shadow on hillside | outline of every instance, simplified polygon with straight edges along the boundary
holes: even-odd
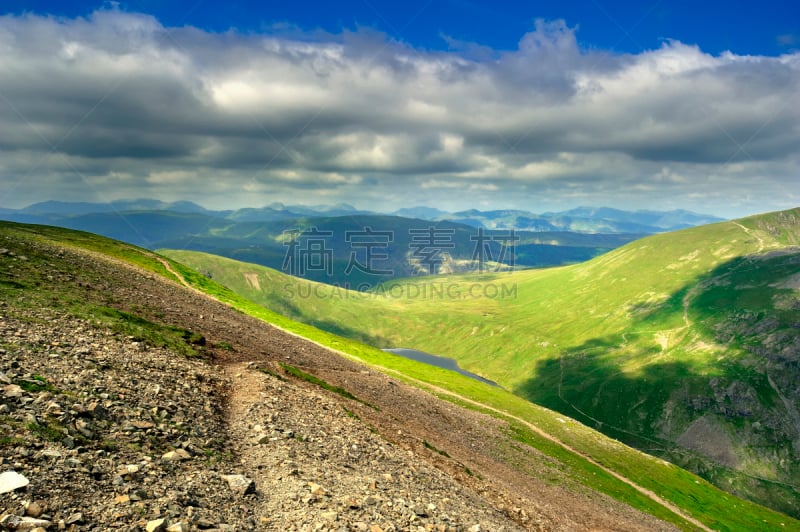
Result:
[[[630,328],[613,335],[595,338],[561,351],[560,357],[538,361],[534,376],[514,390],[518,395],[574,418],[634,447],[672,459],[713,480],[716,465],[736,468],[741,457],[736,455],[737,442],[775,463],[780,480],[795,485],[800,484],[800,426],[795,422],[800,400],[796,384],[800,379],[800,300],[792,287],[782,287],[779,282],[800,272],[800,252],[784,255],[739,258],[726,262],[693,283],[678,289],[660,304],[632,304],[627,310],[633,318]],[[743,495],[796,516],[800,513],[800,491],[757,482],[751,487],[742,486]],[[706,458],[697,462],[676,442],[691,423],[704,415],[711,415],[723,425],[719,442],[692,442],[687,444]],[[657,330],[683,324],[684,301],[691,328],[677,346],[665,346],[656,338]],[[635,372],[622,373],[621,364],[640,361]],[[712,345],[727,345],[725,357],[706,347]],[[731,438],[730,450],[725,450],[725,438]]]
[[[302,321],[320,329],[346,338],[352,339],[376,348],[380,349],[393,347],[393,343],[388,339],[379,335],[373,334],[369,335],[359,330],[345,326],[339,322],[326,320],[315,318],[308,318],[304,317]]]
[[[312,326],[324,331],[357,341],[379,348],[393,347],[388,339],[374,334],[369,335],[360,330],[349,327],[338,321],[325,319],[316,314],[307,313],[300,307],[296,305],[288,298],[281,298],[270,303],[270,309],[286,317]]]

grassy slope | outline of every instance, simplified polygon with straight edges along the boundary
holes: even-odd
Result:
[[[589,262],[569,267],[496,274],[417,278],[384,290],[386,297],[363,296],[292,278],[270,269],[191,252],[165,251],[169,255],[195,268],[212,272],[216,280],[253,300],[288,315],[321,326],[335,328],[378,341],[381,346],[411,346],[459,359],[465,366],[491,375],[510,388],[519,387],[536,374],[542,359],[557,358],[561,353],[600,339],[617,339],[623,345],[622,332],[642,338],[642,343],[650,342],[652,350],[661,352],[662,333],[674,344],[685,332],[681,298],[702,275],[736,257],[757,252],[759,243],[731,222],[642,239]],[[642,365],[641,352],[635,352],[621,369],[631,371]],[[431,294],[430,286],[443,287],[445,296],[413,297],[426,291]],[[507,298],[480,297],[505,291]],[[258,289],[248,281],[246,275],[259,281]],[[655,318],[653,309],[667,310]],[[770,238],[772,248],[783,244]],[[490,291],[481,287],[492,284]]]
[[[214,271],[222,282],[253,300],[307,322],[378,345],[413,347],[458,359],[463,367],[488,377],[526,397],[586,422],[603,421],[600,427],[608,433],[686,465],[731,490],[797,514],[800,504],[797,490],[780,482],[796,483],[800,476],[787,428],[778,389],[788,396],[795,387],[779,378],[792,374],[792,365],[753,355],[769,334],[783,334],[797,323],[797,308],[779,308],[781,299],[791,304],[791,290],[775,286],[775,281],[798,271],[795,254],[754,261],[739,258],[800,243],[800,213],[798,209],[645,238],[586,263],[567,267],[493,275],[414,279],[402,282],[385,297],[364,298],[309,285],[248,265],[235,265],[210,257],[172,253],[182,261]],[[722,424],[721,445],[730,447],[728,469],[684,451],[673,444],[694,420],[708,410]],[[742,406],[750,415],[737,415],[738,404],[729,408],[715,396],[738,386],[743,396],[732,400],[746,402],[748,394],[759,397],[755,404]],[[443,283],[445,297],[414,297],[437,283]],[[509,291],[511,298],[470,297],[475,285],[479,294]],[[243,273],[256,274],[264,286],[258,291],[244,280]],[[754,421],[765,418],[772,421],[769,430],[754,428]],[[758,328],[772,321],[778,325],[759,334]],[[726,331],[730,323],[741,325]]]
[[[784,515],[728,495],[689,473],[659,460],[628,448],[590,429],[504,391],[452,373],[385,353],[371,347],[292,321],[246,299],[174,261],[171,266],[194,286],[242,311],[332,348],[418,385],[423,381],[526,420],[644,487],[648,488],[714,529],[725,530],[780,529],[800,527],[800,523]],[[540,450],[564,463],[564,473],[591,487],[686,529],[693,529],[685,521],[597,468],[578,455],[573,454],[543,439],[514,420],[507,418],[510,423],[510,429],[517,439]],[[23,226],[0,222],[0,235],[5,238],[45,241],[90,250],[132,263],[169,278],[173,278],[152,252],[84,233],[37,226]],[[5,298],[13,298],[22,287],[10,281],[10,273],[0,268],[0,282],[1,289]],[[46,283],[36,287],[46,302],[51,296],[43,287],[49,287]],[[445,399],[460,403],[450,395],[439,394]],[[497,412],[487,411],[491,415],[506,418]],[[464,403],[469,408],[477,407]]]

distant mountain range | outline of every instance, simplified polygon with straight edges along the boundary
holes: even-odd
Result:
[[[649,234],[671,231],[721,221],[719,217],[682,210],[664,211],[627,211],[604,207],[580,207],[566,211],[537,214],[522,210],[496,210],[482,211],[473,209],[452,213],[425,206],[402,208],[390,213],[362,210],[346,204],[306,206],[275,203],[262,207],[231,210],[210,210],[189,201],[167,202],[149,199],[115,201],[104,203],[45,201],[20,209],[0,209],[0,215],[9,220],[60,225],[57,221],[63,218],[92,214],[161,211],[186,214],[200,214],[211,217],[239,222],[268,222],[303,218],[390,214],[395,216],[436,222],[449,221],[476,228],[541,232],[562,231],[586,233],[626,233]]]
[[[599,208],[579,207],[568,211],[537,214],[519,210],[500,210],[486,211],[470,210],[447,214],[440,214],[434,219],[445,219],[488,229],[506,229],[511,228],[528,231],[563,231],[593,233],[652,233],[667,232],[721,221],[723,219],[708,215],[699,214],[683,210],[663,211],[626,211],[603,207]]]
[[[370,287],[390,279],[435,273],[446,274],[488,269],[499,271],[518,268],[545,267],[582,262],[646,235],[719,220],[713,217],[682,211],[662,212],[580,208],[564,212],[537,215],[520,210],[466,211],[451,213],[428,207],[404,208],[390,215],[359,210],[348,204],[309,206],[273,204],[258,208],[213,211],[188,201],[166,202],[148,199],[100,203],[47,201],[19,209],[0,209],[0,217],[11,221],[55,226],[91,232],[151,249],[172,249],[202,251],[266,266],[308,279],[335,285]],[[323,253],[314,258],[325,258],[324,267],[305,267],[302,262],[309,257],[308,246],[314,245],[305,235],[291,248],[286,236],[292,231],[309,232],[317,230],[325,232]],[[380,242],[364,243],[377,237],[356,234],[368,228],[380,232],[391,232],[391,238],[382,237]],[[512,250],[505,250],[502,240],[513,228],[515,232]],[[369,252],[375,256],[374,267],[358,268]]]

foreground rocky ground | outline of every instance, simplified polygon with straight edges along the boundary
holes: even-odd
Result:
[[[379,437],[335,401],[318,393],[262,373],[252,364],[231,365],[226,368],[184,358],[92,327],[90,323],[46,310],[2,318],[0,329],[5,345],[0,354],[3,370],[3,465],[31,481],[25,490],[3,495],[6,511],[21,518],[53,522],[56,528],[137,530],[164,520],[170,530],[272,528],[276,530],[363,529],[376,525],[385,530],[411,526],[431,530],[511,530],[517,527],[470,490],[463,490],[445,474]]]
[[[6,288],[0,307],[0,529],[89,530],[444,530],[666,530],[672,527],[586,488],[560,473],[560,464],[528,447],[512,443],[502,422],[451,404],[237,312],[158,276],[84,252],[6,238],[0,242],[0,272]],[[99,306],[128,312],[122,316],[192,331],[187,340],[201,356],[190,358],[74,310],[76,298],[85,308]],[[335,394],[287,371],[296,367],[348,392]]]

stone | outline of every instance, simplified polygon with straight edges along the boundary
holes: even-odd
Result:
[[[13,471],[7,471],[0,474],[0,494],[10,492],[27,486],[30,482],[25,476]]]
[[[203,449],[197,446],[190,442],[184,442],[181,446],[182,449],[186,451],[189,455],[194,456],[198,456],[204,454]]]
[[[42,455],[43,457],[52,458],[60,458],[63,456],[62,453],[56,450],[52,449],[46,449],[42,451]]]
[[[138,473],[140,469],[139,465],[135,464],[129,464],[122,467],[117,473],[120,476],[132,475]]]
[[[87,407],[86,412],[88,414],[92,417],[96,419],[108,419],[109,415],[107,410],[98,402],[93,402]]]
[[[145,528],[146,532],[165,532],[167,527],[166,523],[166,519],[162,518],[148,521]]]
[[[140,488],[133,491],[130,495],[131,501],[140,501],[149,499],[149,494],[145,490]]]
[[[45,505],[44,501],[34,501],[26,505],[25,512],[27,516],[34,518],[38,518],[44,513]]]
[[[166,453],[162,456],[162,460],[172,462],[186,460],[190,459],[191,455],[187,451],[183,449],[178,449]]]
[[[92,439],[94,435],[88,422],[82,419],[80,419],[75,422],[75,427],[81,434],[87,438]]]
[[[337,521],[338,517],[338,513],[334,511],[328,511],[330,512],[325,512],[321,513],[321,518],[331,523]]]
[[[18,398],[23,396],[24,390],[19,386],[15,384],[8,384],[3,387],[3,391],[6,398]]]
[[[342,499],[342,504],[352,510],[357,510],[361,508],[361,504],[356,497],[349,496]]]
[[[166,532],[190,532],[190,527],[188,523],[182,522],[172,524],[166,528]]]
[[[72,514],[65,520],[65,524],[70,525],[83,523],[84,518],[82,513],[81,512],[77,512]]]
[[[320,485],[314,482],[308,482],[308,486],[312,495],[322,496],[327,494],[327,490]]]
[[[51,521],[30,517],[21,517],[14,515],[4,515],[0,521],[0,529],[18,531],[31,531],[38,528],[41,529],[46,529],[52,525]]]
[[[221,476],[228,484],[232,491],[240,496],[243,496],[249,493],[253,493],[255,490],[255,484],[253,480],[241,474],[232,474],[230,475],[223,475]]]

